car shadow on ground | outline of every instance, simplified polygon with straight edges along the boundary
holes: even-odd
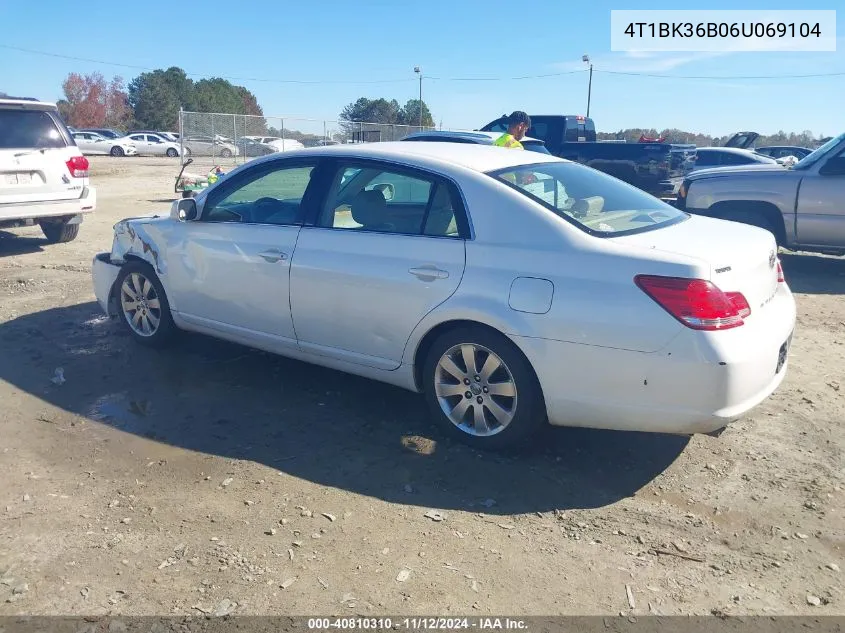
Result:
[[[824,256],[800,253],[781,253],[780,257],[784,271],[784,278],[793,292],[807,294],[845,294],[845,257]]]
[[[400,389],[201,336],[184,334],[172,349],[154,351],[135,344],[118,322],[107,320],[94,302],[25,315],[0,326],[0,345],[10,352],[0,355],[0,378],[58,407],[106,425],[192,451],[257,462],[305,480],[392,502],[447,509],[477,509],[489,513],[523,513],[561,509],[602,507],[632,495],[673,463],[688,443],[687,437],[578,429],[548,429],[530,449],[511,455],[481,453],[445,439],[431,425],[421,396]],[[62,367],[66,383],[55,387],[50,381],[57,367]],[[497,501],[491,508],[482,504],[487,498]]]
[[[11,232],[0,230],[0,257],[20,255],[38,252],[43,250],[48,243],[45,238],[36,238],[19,235]]]

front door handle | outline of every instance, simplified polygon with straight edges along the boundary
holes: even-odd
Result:
[[[423,281],[433,281],[437,279],[443,279],[448,278],[449,274],[448,271],[440,269],[434,266],[427,265],[425,266],[410,268],[408,272]]]
[[[259,256],[269,263],[275,263],[287,259],[287,255],[279,250],[274,249],[270,249],[259,253]]]

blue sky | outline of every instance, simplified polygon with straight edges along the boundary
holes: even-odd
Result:
[[[395,98],[401,103],[417,97],[418,85],[413,66],[423,66],[423,98],[444,127],[475,128],[514,108],[534,113],[582,114],[586,111],[587,75],[580,57],[587,52],[594,62],[591,115],[600,131],[631,127],[679,128],[722,135],[749,128],[762,133],[808,130],[829,136],[845,130],[845,77],[753,80],[721,79],[700,80],[606,74],[600,71],[723,77],[845,72],[845,10],[838,16],[836,53],[616,53],[610,51],[610,10],[632,6],[596,0],[586,3],[557,0],[512,1],[429,0],[406,3],[379,0],[295,2],[259,0],[238,3],[212,0],[180,4],[155,0],[122,3],[91,0],[83,4],[51,3],[48,11],[39,3],[0,2],[0,44],[110,62],[106,64],[44,56],[0,47],[0,91],[54,100],[61,97],[61,82],[69,72],[100,72],[130,79],[142,71],[109,64],[154,68],[180,66],[195,77],[212,76],[265,79],[236,81],[254,92],[267,115],[336,119],[343,106],[361,96]],[[735,2],[709,0],[682,6],[689,9],[796,9],[794,1],[749,1],[738,7]],[[539,75],[578,70],[575,74],[512,81],[451,81],[447,78]],[[841,0],[815,2],[809,9],[834,9],[843,6]],[[677,9],[677,2],[651,2],[640,9]],[[323,81],[333,83],[287,84],[277,80]]]

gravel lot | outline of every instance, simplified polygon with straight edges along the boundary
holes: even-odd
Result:
[[[799,320],[787,379],[777,394],[719,436],[680,437],[570,429],[549,430],[533,449],[516,456],[483,455],[446,441],[429,426],[421,397],[379,384],[192,335],[167,352],[142,349],[99,313],[90,285],[90,258],[111,245],[111,225],[122,217],[167,210],[178,165],[174,160],[92,158],[92,175],[99,192],[98,212],[84,222],[76,242],[48,246],[37,228],[0,232],[0,512],[0,615],[18,614],[489,614],[845,614],[843,572],[845,459],[845,259],[785,253],[786,278],[798,296]],[[62,367],[65,383],[50,381]]]

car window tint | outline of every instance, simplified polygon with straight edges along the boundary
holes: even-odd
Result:
[[[144,136],[142,135],[133,135],[129,138],[135,141],[144,141]]]
[[[698,150],[697,157],[695,162],[696,166],[714,166],[719,164],[719,155],[715,152],[708,151]]]
[[[210,222],[232,222],[287,225],[301,223],[303,214],[301,202],[311,179],[312,165],[282,168],[262,168],[256,171],[254,176],[232,188],[221,186],[221,190],[210,193],[204,209],[202,220]]]
[[[423,234],[431,236],[458,236],[459,232],[455,218],[455,209],[449,187],[421,174],[412,174],[401,171],[384,170],[374,167],[350,167],[338,169],[318,224],[325,227],[417,235]]]
[[[30,110],[0,110],[0,149],[62,148],[66,146],[66,142],[53,120],[47,112]]]
[[[730,152],[724,152],[721,158],[720,165],[741,165],[755,162],[752,156],[748,156],[743,154],[738,154]]]

